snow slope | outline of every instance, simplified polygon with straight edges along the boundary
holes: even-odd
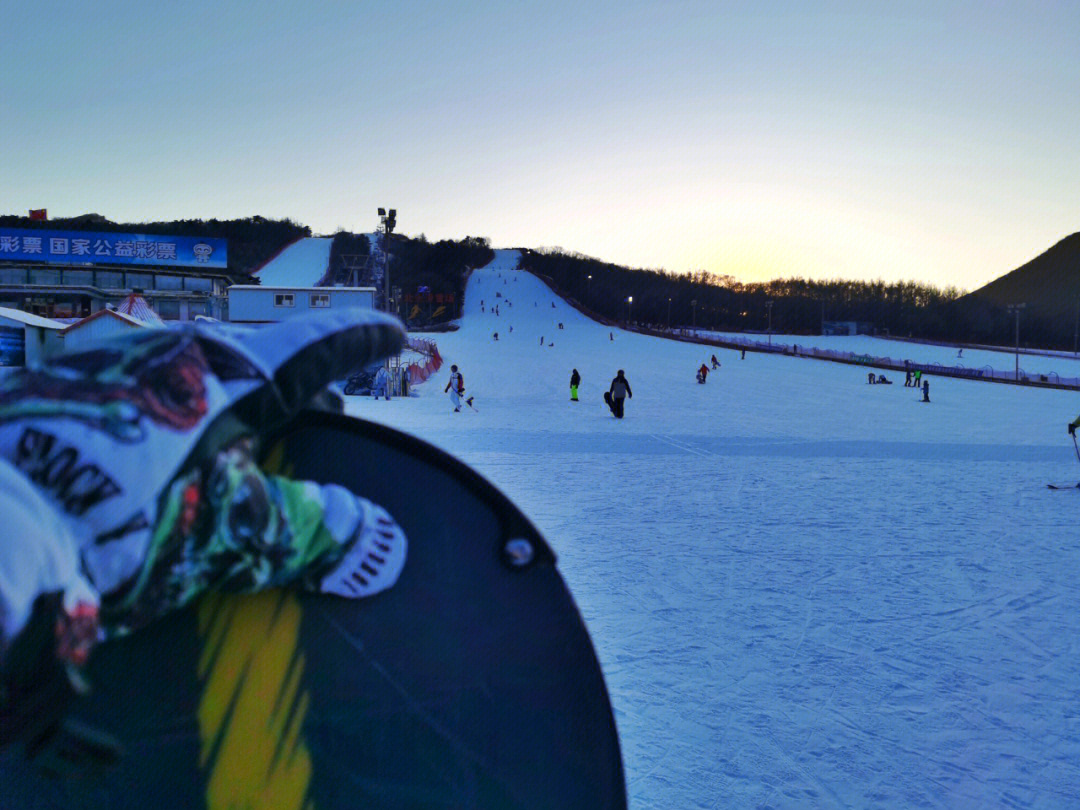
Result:
[[[1080,796],[1080,554],[1075,540],[1080,491],[1049,492],[1046,482],[1080,480],[1080,466],[1064,427],[1080,409],[1076,393],[931,377],[931,404],[903,385],[869,386],[862,368],[790,357],[716,350],[723,367],[698,386],[693,371],[714,349],[612,330],[587,320],[516,266],[517,253],[499,250],[493,263],[470,276],[460,331],[436,338],[444,358],[459,365],[480,412],[453,413],[442,391],[449,369],[405,400],[350,400],[350,412],[404,429],[449,450],[482,472],[521,506],[551,542],[595,642],[613,699],[633,808],[1066,807]],[[621,422],[612,418],[600,398],[618,368],[624,368],[635,393]],[[575,366],[582,373],[581,403],[569,402],[568,377]]]
[[[784,335],[773,334],[772,339],[774,344],[794,345],[889,358],[900,361],[907,359],[915,363],[926,364],[938,363],[943,366],[979,369],[989,367],[999,371],[1013,372],[1017,359],[1012,351],[965,348],[959,357],[957,348],[942,345],[926,344],[866,336],[828,336]],[[1056,374],[1062,378],[1080,378],[1080,358],[1049,354],[1019,354],[1020,371],[1030,374]],[[734,338],[766,343],[767,335],[718,332],[700,332],[706,336]]]
[[[314,287],[328,269],[332,237],[312,237],[298,240],[286,248],[256,273],[262,285],[276,287]]]

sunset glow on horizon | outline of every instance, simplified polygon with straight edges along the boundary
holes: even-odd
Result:
[[[94,212],[124,223],[187,218],[289,217],[321,233],[374,231],[378,205],[397,208],[400,233],[434,239],[486,236],[495,247],[560,247],[631,267],[728,274],[747,282],[783,277],[913,280],[973,289],[1015,268],[1079,229],[1080,6],[1070,3],[627,2],[520,4],[477,2],[458,8],[412,0],[397,4],[285,3],[260,12],[197,0],[178,10],[110,0],[89,7],[49,2],[11,7],[0,62],[0,140],[5,158],[0,215],[45,207],[54,218]]]

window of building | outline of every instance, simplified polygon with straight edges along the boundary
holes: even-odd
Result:
[[[159,290],[181,290],[183,287],[183,277],[169,275],[157,274],[155,288]]]
[[[66,269],[62,272],[65,285],[93,286],[93,270],[78,270]]]
[[[29,271],[29,284],[42,285],[59,286],[61,282],[59,269],[34,268]]]
[[[294,294],[290,293],[278,293],[274,295],[274,307],[294,307]]]
[[[27,270],[24,268],[0,268],[0,284],[23,284],[27,283]]]
[[[330,307],[330,295],[327,293],[310,293],[309,306],[312,308],[326,308]]]
[[[211,278],[203,277],[189,277],[184,277],[184,289],[189,291],[208,292],[212,292],[213,288],[213,283]]]
[[[96,286],[105,289],[114,288],[119,289],[123,288],[123,273],[114,271],[106,271],[98,270],[96,273]]]
[[[130,289],[135,289],[150,290],[154,288],[154,277],[151,273],[126,272],[126,286]]]

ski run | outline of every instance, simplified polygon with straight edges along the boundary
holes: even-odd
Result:
[[[473,466],[509,495],[547,536],[595,643],[615,708],[632,808],[1067,808],[1080,797],[1080,552],[1077,541],[1078,498],[1048,491],[1047,483],[1080,479],[1080,466],[1065,427],[1080,410],[1078,393],[931,377],[930,404],[889,373],[894,385],[867,385],[866,368],[807,359],[724,350],[632,334],[590,321],[517,266],[515,251],[498,251],[494,262],[470,275],[460,331],[434,336],[448,365],[412,397],[389,402],[349,397],[348,412],[405,430],[440,446]],[[451,361],[459,366],[481,413],[454,413],[444,389]],[[931,363],[956,356],[956,349],[891,342],[883,353]],[[633,388],[622,420],[614,419],[601,397],[620,368]],[[722,366],[697,385],[694,371],[715,352]],[[581,371],[580,403],[568,400],[572,369]],[[1036,361],[1065,375],[1071,360]],[[1012,355],[994,354],[997,367],[1010,367]],[[852,339],[852,350],[863,351],[869,338]]]

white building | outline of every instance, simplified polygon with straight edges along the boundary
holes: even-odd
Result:
[[[330,308],[364,308],[373,309],[376,290],[372,287],[287,287],[252,285],[233,285],[227,289],[229,321],[236,323],[258,323],[277,322],[293,315]]]
[[[66,326],[60,334],[62,341],[62,350],[66,353],[82,351],[116,335],[128,333],[133,329],[152,328],[152,325],[131,315],[105,309],[99,311],[88,317]]]
[[[52,343],[67,325],[62,322],[7,307],[0,307],[0,366],[39,366],[52,349]]]

